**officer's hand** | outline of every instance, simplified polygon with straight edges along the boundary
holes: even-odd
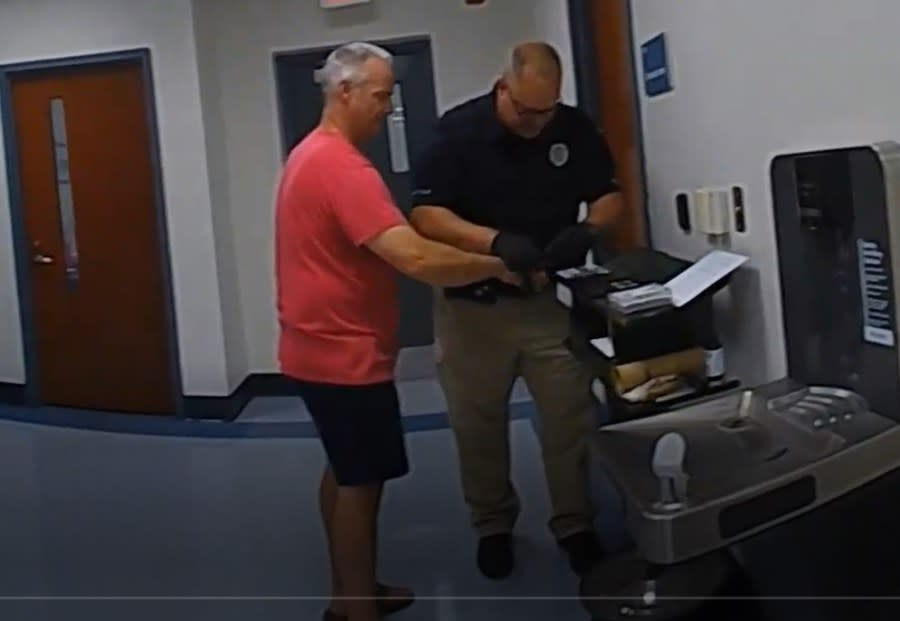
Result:
[[[589,224],[582,222],[564,229],[550,242],[545,250],[545,262],[549,269],[556,270],[579,266],[584,264],[588,253],[599,233],[597,229]]]
[[[491,253],[501,259],[506,267],[510,272],[523,273],[529,272],[536,268],[543,258],[541,250],[527,237],[512,233],[500,232],[494,238],[491,245]]]

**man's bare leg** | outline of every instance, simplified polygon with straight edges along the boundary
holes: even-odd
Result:
[[[339,574],[336,562],[336,553],[334,541],[334,517],[337,498],[337,486],[333,471],[326,464],[319,490],[319,500],[322,519],[326,533],[331,571],[331,600],[330,611],[342,616],[346,615]]]
[[[381,493],[381,484],[353,487],[338,487],[332,524],[335,555],[334,559],[338,572],[338,578],[348,621],[377,621],[379,616],[375,598],[376,593],[375,562],[376,550],[378,501]]]
[[[399,604],[401,602],[409,602],[414,598],[414,594],[412,590],[406,587],[398,586],[391,586],[376,582],[376,588],[382,591],[379,595],[382,601],[391,600],[387,603]],[[384,490],[384,484],[379,487],[376,502],[376,515],[375,520],[376,538],[375,536],[376,546],[375,551],[376,567],[377,567],[378,550],[377,543],[378,522]]]
[[[346,604],[336,561],[336,553],[334,539],[334,518],[338,486],[333,472],[330,467],[326,465],[321,482],[319,492],[319,498],[322,517],[326,532],[331,570],[331,576],[332,586],[330,610],[337,615],[346,616]],[[411,600],[414,596],[413,592],[406,587],[384,586],[382,596],[399,603]],[[380,485],[377,492],[375,512],[376,546],[374,557],[374,563],[377,567],[377,539],[378,517],[380,510],[384,486]]]

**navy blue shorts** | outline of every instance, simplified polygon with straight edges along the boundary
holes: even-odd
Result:
[[[339,486],[357,486],[377,484],[409,473],[409,467],[402,424],[398,394],[394,382],[386,382],[368,385],[341,385],[307,382],[294,379],[294,383],[305,402],[315,424]]]

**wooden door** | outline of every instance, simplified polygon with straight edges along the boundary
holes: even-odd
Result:
[[[635,84],[631,29],[628,0],[592,0],[589,6],[596,58],[600,124],[605,133],[616,163],[618,176],[627,207],[627,214],[616,230],[615,243],[622,250],[646,245],[645,216],[645,194],[641,148],[641,130],[637,111],[639,104]]]
[[[11,87],[24,225],[31,256],[29,273],[34,332],[33,362],[41,401],[46,404],[120,412],[172,414],[175,401],[166,282],[164,276],[143,68],[137,63],[14,75]]]

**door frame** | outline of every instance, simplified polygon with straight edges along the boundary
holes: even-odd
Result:
[[[599,71],[598,59],[605,43],[598,41],[594,25],[593,14],[605,0],[568,0],[569,28],[572,48],[578,106],[600,127],[604,116],[602,95],[604,86],[598,79]],[[643,241],[648,247],[652,247],[652,241],[649,214],[649,194],[638,67],[634,51],[633,6],[631,0],[612,0],[624,3],[625,20],[622,26],[629,49],[631,85],[634,94],[633,113],[636,120],[635,138],[639,166],[640,190],[642,206],[641,219]]]
[[[572,48],[574,73],[573,77],[577,96],[577,105],[593,122],[600,124],[600,103],[599,94],[600,86],[596,78],[598,74],[597,63],[597,55],[594,43],[594,35],[590,18],[590,0],[568,0],[569,30]]]
[[[331,51],[346,42],[336,42],[329,44],[321,44],[296,48],[277,49],[272,52],[272,73],[275,90],[277,110],[277,122],[281,158],[285,159],[288,155],[284,125],[284,119],[287,113],[283,107],[282,86],[278,79],[278,73],[279,61],[287,60],[295,56]],[[412,54],[423,52],[427,61],[427,65],[432,85],[437,85],[434,73],[434,62],[431,36],[427,34],[414,34],[410,35],[366,41],[384,48],[393,55]],[[435,113],[436,119],[440,114],[437,93],[435,92]]]
[[[143,73],[145,96],[145,105],[150,136],[150,152],[154,189],[154,207],[160,247],[161,269],[169,354],[170,384],[174,393],[175,417],[184,418],[184,400],[181,377],[180,352],[177,335],[172,272],[161,160],[151,54],[150,48],[137,48],[112,52],[47,59],[0,65],[0,119],[2,123],[6,158],[16,278],[23,343],[25,370],[25,405],[34,407],[42,405],[41,401],[37,362],[36,329],[32,312],[32,288],[29,249],[19,173],[20,165],[14,117],[12,90],[13,79],[25,75],[43,73],[67,73],[90,67],[107,67],[125,65],[138,65]]]

